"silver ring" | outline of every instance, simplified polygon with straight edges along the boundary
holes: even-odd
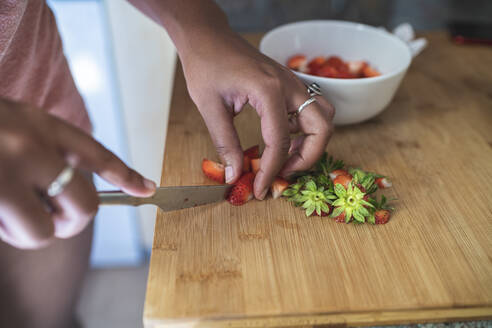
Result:
[[[320,87],[317,83],[311,83],[311,84],[307,86],[307,91],[308,93],[311,97],[316,95],[321,96],[322,96],[322,93]]]
[[[301,111],[310,104],[316,101],[316,98],[312,97],[310,98],[301,105],[299,107],[297,111],[297,115],[300,115]]]
[[[47,195],[50,197],[55,197],[62,193],[66,186],[69,184],[73,177],[74,173],[74,168],[68,164],[49,186],[47,189]]]

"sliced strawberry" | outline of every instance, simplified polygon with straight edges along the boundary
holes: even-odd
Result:
[[[255,177],[253,173],[250,172],[243,174],[240,178],[233,186],[226,199],[233,205],[238,206],[244,204],[253,198],[253,183]]]
[[[339,170],[335,170],[329,173],[330,178],[333,180],[337,177],[341,175],[345,175],[349,176],[350,175],[347,171],[342,169],[337,169]]]
[[[287,67],[288,67],[293,70],[299,71],[303,71],[306,69],[307,61],[306,56],[298,54],[299,55],[295,55],[289,58],[287,62]]]
[[[307,67],[308,69],[307,70],[308,74],[318,75],[317,73],[320,68],[322,67],[326,60],[326,58],[322,56],[319,56],[314,58],[308,63]]]
[[[350,72],[346,71],[339,71],[337,78],[344,79],[353,79],[358,77],[353,75]]]
[[[255,159],[260,157],[259,150],[259,145],[256,145],[249,148],[244,151],[244,155],[249,157],[251,159]]]
[[[272,197],[275,199],[279,198],[286,189],[288,188],[289,184],[287,181],[279,177],[276,177],[271,186],[271,189]]]
[[[348,61],[347,63],[350,74],[351,74],[355,77],[361,77],[363,74],[363,70],[367,65],[367,63],[363,61]]]
[[[389,220],[391,216],[390,210],[382,209],[380,210],[379,210],[374,213],[375,219],[375,224],[386,224]]]
[[[322,67],[317,70],[316,71],[314,75],[331,78],[336,78],[339,76],[339,72],[335,67],[327,65],[323,65]]]
[[[392,187],[392,183],[387,178],[381,177],[376,179],[375,182],[378,186],[381,189],[385,189],[391,187]]]
[[[343,70],[343,68],[346,64],[344,62],[340,57],[336,56],[331,56],[326,60],[325,65],[331,66],[337,69],[338,70]]]
[[[203,159],[202,164],[202,169],[205,175],[209,178],[220,183],[224,183],[225,181],[225,169],[223,165],[219,163],[207,159]]]
[[[250,172],[251,168],[251,160],[248,156],[244,156],[243,161],[243,172]]]
[[[251,159],[251,169],[254,174],[255,174],[259,171],[260,167],[260,158],[253,158],[255,159]]]
[[[340,215],[334,218],[335,220],[335,222],[340,223],[345,223],[345,216],[346,218],[345,212],[342,212]]]
[[[366,77],[374,77],[382,75],[378,71],[371,67],[371,66],[368,65],[363,68],[363,76]]]
[[[345,188],[346,189],[348,188],[349,184],[352,180],[352,176],[350,175],[338,175],[333,181],[334,185],[339,184],[343,185]]]

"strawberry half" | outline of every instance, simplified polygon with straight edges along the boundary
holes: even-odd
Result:
[[[202,169],[205,175],[209,178],[215,181],[223,184],[225,181],[225,169],[223,165],[221,164],[204,158],[202,162]]]
[[[347,171],[342,169],[337,169],[339,170],[335,170],[329,173],[330,178],[333,180],[337,177],[341,175],[345,175],[348,176],[350,175]]]
[[[246,172],[250,172],[251,168],[251,160],[248,156],[244,156],[243,161],[243,173]]]
[[[345,65],[346,65],[344,62],[340,57],[336,56],[331,56],[326,60],[325,64],[333,67],[337,69],[338,70],[343,70]]]
[[[390,210],[382,209],[381,210],[377,210],[374,214],[375,220],[375,224],[386,224],[389,220],[391,216]]]
[[[288,188],[289,184],[287,181],[279,177],[276,177],[271,186],[271,191],[273,199],[276,199],[280,197],[284,191]]]
[[[257,174],[260,168],[260,158],[253,158],[255,159],[251,159],[251,169],[254,174]]]
[[[242,175],[241,177],[233,186],[226,199],[233,205],[238,206],[244,204],[253,198],[253,183],[255,177],[253,173],[249,172]]]
[[[364,67],[362,71],[364,77],[374,77],[382,75],[378,72],[378,71],[371,67],[371,66],[368,65]]]
[[[338,175],[333,181],[333,183],[334,185],[339,184],[343,185],[345,189],[347,189],[349,185],[352,180],[352,176],[350,175]]]
[[[322,56],[320,56],[313,58],[308,64],[308,71],[307,69],[308,74],[318,75],[318,70],[322,67],[326,60],[326,58]]]
[[[392,183],[387,178],[381,177],[376,179],[375,182],[378,186],[381,189],[385,189],[391,187],[392,187]]]
[[[350,74],[351,74],[355,77],[359,77],[363,76],[363,70],[367,65],[367,63],[363,61],[348,61],[347,63]]]
[[[255,159],[260,157],[259,152],[259,145],[255,145],[245,150],[243,154],[251,159]]]
[[[287,67],[288,67],[293,70],[300,71],[304,71],[306,68],[307,60],[305,55],[303,55],[297,54],[299,55],[295,55],[289,58],[287,62]]]
[[[316,75],[324,77],[332,78],[336,78],[339,76],[339,72],[335,67],[327,65],[323,65],[322,67],[316,70],[313,74]]]

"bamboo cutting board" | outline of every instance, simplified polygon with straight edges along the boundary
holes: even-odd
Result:
[[[303,212],[284,200],[252,201],[241,207],[233,207],[226,202],[169,213],[158,212],[149,274],[144,316],[145,327],[249,327],[266,326],[277,327],[308,326],[325,324],[360,325],[459,320],[492,317],[492,71],[492,48],[454,46],[441,33],[427,34],[431,46],[416,58],[389,108],[381,115],[365,123],[338,129],[328,147],[328,153],[353,165],[390,176],[395,186],[386,193],[397,198],[395,214],[388,224],[380,226],[339,224],[328,218],[305,217]],[[182,71],[178,69],[171,108],[162,179],[162,186],[210,184],[201,171],[201,158],[217,159],[204,123],[187,94]],[[252,109],[246,109],[236,120],[243,148],[261,142],[258,120]],[[249,40],[257,45],[261,36],[252,36]]]

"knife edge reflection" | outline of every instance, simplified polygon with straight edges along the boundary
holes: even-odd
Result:
[[[128,195],[121,191],[104,191],[98,193],[101,205],[125,205],[136,206],[148,204],[157,205],[162,211],[171,211],[209,204],[221,201],[225,199],[232,185],[209,185],[205,186],[201,186],[187,186],[165,187],[159,187],[153,196],[145,198],[141,198]]]

